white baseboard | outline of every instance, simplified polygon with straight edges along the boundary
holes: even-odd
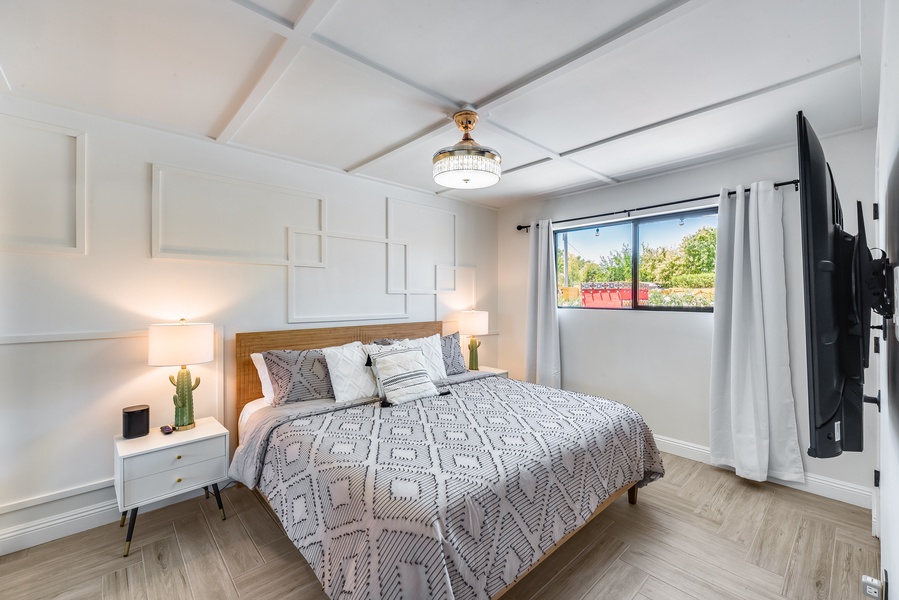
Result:
[[[119,520],[121,516],[116,500],[112,499],[41,518],[37,518],[24,523],[0,529],[0,556],[84,531]],[[201,488],[175,497],[141,507],[140,513],[148,512],[204,493]],[[231,480],[225,480],[219,485],[222,489]],[[122,538],[124,544],[125,535],[123,531]],[[139,533],[139,516],[137,529]],[[33,503],[32,506],[41,506]]]
[[[770,480],[774,483],[843,502],[868,509],[872,508],[872,499],[873,489],[818,475],[806,473],[806,483],[789,482],[778,480]],[[710,449],[706,447],[663,436],[656,435],[655,439],[660,450],[699,462],[710,464]]]
[[[658,435],[654,435],[657,445],[661,451],[665,452],[707,464],[710,464],[710,452],[709,448],[663,436]]]
[[[6,554],[64,537],[118,520],[120,516],[116,500],[111,500],[33,521],[5,529],[0,532],[0,555]]]

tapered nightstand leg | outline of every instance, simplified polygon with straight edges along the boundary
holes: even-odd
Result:
[[[123,511],[121,516],[120,523],[120,527],[123,527],[125,523],[127,512],[128,511]]]
[[[213,490],[221,516],[222,520],[225,520],[225,513],[224,511],[220,493],[217,483],[213,483],[212,486]]]
[[[129,555],[133,533],[138,511],[137,506],[131,510],[126,537],[125,547],[123,556],[127,557]]]
[[[203,486],[204,491],[205,495],[205,499],[209,500],[209,491],[208,486]]]

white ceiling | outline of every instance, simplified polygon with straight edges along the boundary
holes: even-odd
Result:
[[[0,68],[6,93],[196,136],[303,163],[496,207],[527,199],[600,187],[794,143],[796,111],[804,110],[821,137],[876,125],[883,0],[455,0],[451,2],[407,0],[0,0]],[[503,154],[504,176],[496,186],[479,190],[444,190],[430,179],[432,153],[460,140],[451,114],[470,105],[481,115],[473,137]]]

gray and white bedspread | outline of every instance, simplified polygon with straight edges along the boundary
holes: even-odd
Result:
[[[446,386],[451,393],[389,408],[373,403],[291,417],[275,415],[248,437],[235,455],[231,476],[261,490],[332,599],[485,599],[505,588],[567,534],[579,527],[610,494],[633,480],[645,485],[665,472],[653,436],[640,415],[629,407],[609,400],[498,377],[489,377]]]

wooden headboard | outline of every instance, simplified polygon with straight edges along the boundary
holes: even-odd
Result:
[[[356,341],[367,343],[384,338],[419,338],[442,333],[442,321],[430,321],[418,322],[310,329],[301,329],[240,333],[236,334],[236,410],[235,414],[239,416],[244,405],[262,396],[261,384],[250,355],[271,350],[305,350],[340,345]]]

